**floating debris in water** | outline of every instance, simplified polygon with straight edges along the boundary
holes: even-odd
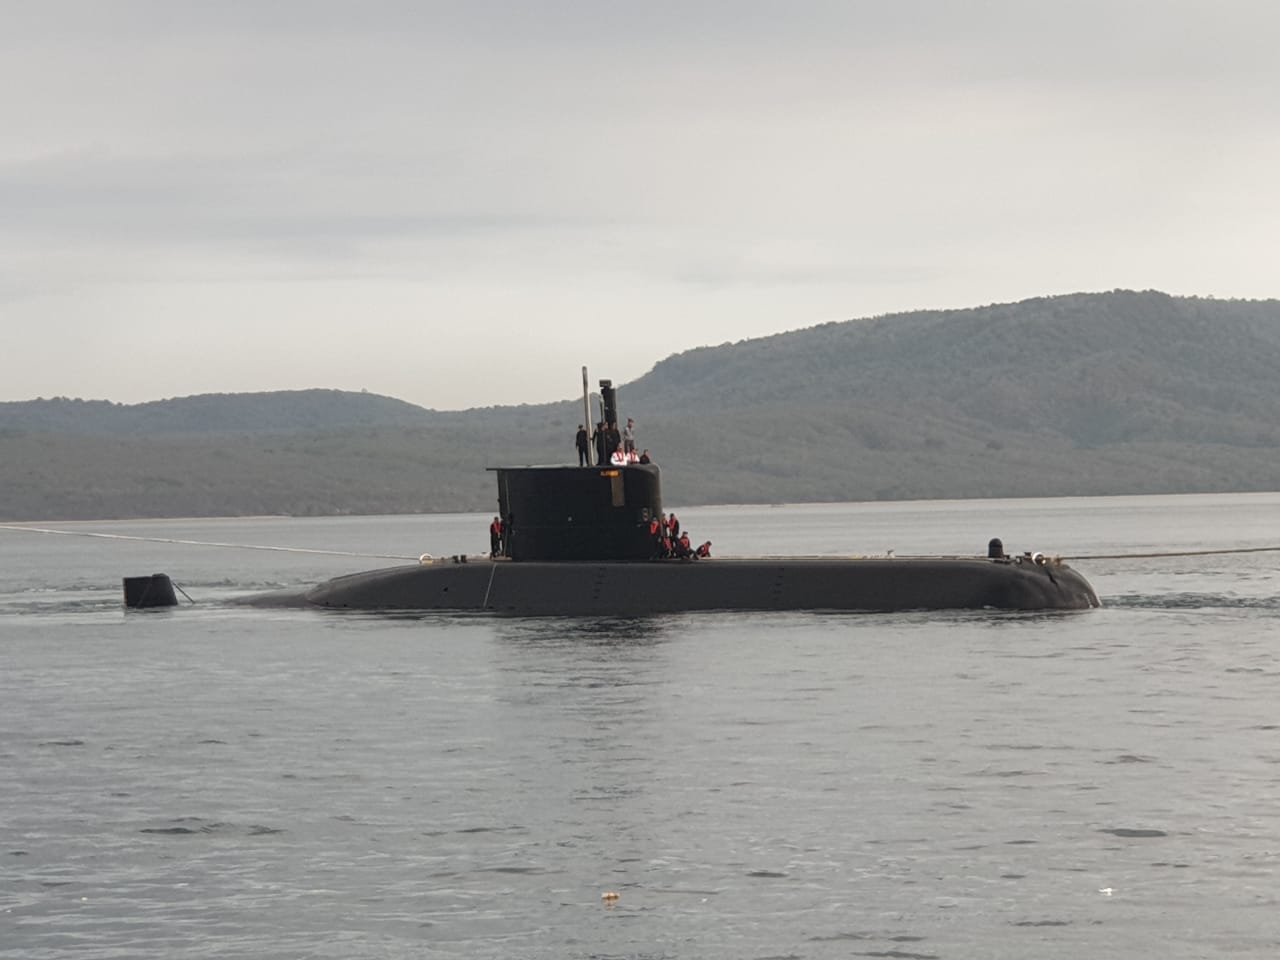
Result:
[[[1168,836],[1167,832],[1158,829],[1136,828],[1109,828],[1098,831],[1123,838],[1155,838]]]

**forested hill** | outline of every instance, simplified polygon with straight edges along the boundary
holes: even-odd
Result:
[[[1119,291],[1054,297],[970,309],[899,314],[837,323],[674,355],[619,391],[620,408],[638,421],[640,441],[664,467],[664,491],[669,504],[1074,495],[1276,489],[1280,484],[1280,302],[1215,300]],[[555,404],[434,412],[386,397],[318,390],[283,393],[202,396],[130,406],[62,399],[0,404],[0,518],[13,519],[272,513],[305,514],[402,512],[489,509],[495,496],[483,467],[499,462],[570,462],[581,398]]]
[[[662,414],[765,411],[803,407],[834,412],[843,419],[857,409],[902,420],[939,419],[989,433],[1036,432],[1090,445],[1129,440],[1164,440],[1274,444],[1280,434],[1280,303],[1176,298],[1157,293],[1120,293],[1065,296],[964,310],[923,312],[823,325],[794,333],[691,351],[667,359],[626,390],[629,402]]]

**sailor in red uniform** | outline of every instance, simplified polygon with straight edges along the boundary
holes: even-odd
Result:
[[[651,520],[649,524],[649,533],[653,543],[653,557],[659,557],[663,556],[662,540],[665,532],[665,521],[660,519],[655,515]]]

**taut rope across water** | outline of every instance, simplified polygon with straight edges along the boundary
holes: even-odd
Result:
[[[1235,548],[1166,552],[1108,554],[1082,555],[1074,555],[1063,558],[1073,560],[1135,559],[1186,557],[1218,555],[1229,555],[1280,551],[1280,546],[1267,546],[1263,547]]]
[[[417,561],[419,556],[394,555],[267,545],[192,540],[187,539],[152,537],[36,527],[12,524],[0,524],[0,529],[63,536],[75,536],[117,540],[253,550],[298,553],[359,558]]]

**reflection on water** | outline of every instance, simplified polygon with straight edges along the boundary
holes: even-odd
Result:
[[[669,638],[687,618],[668,616],[656,616],[640,618],[538,618],[501,620],[495,627],[498,639],[514,643],[551,644],[561,643],[631,647],[651,645]]]

